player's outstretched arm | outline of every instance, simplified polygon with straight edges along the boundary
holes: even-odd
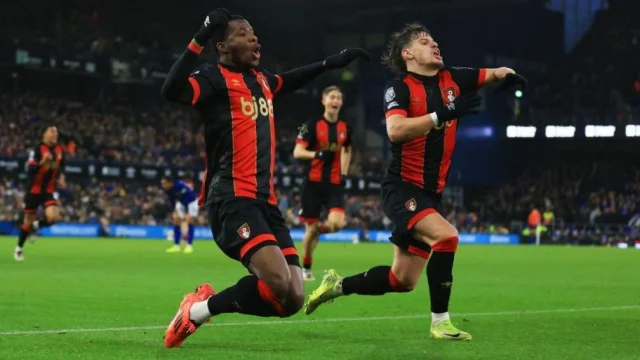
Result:
[[[327,70],[345,67],[355,60],[360,58],[370,62],[370,57],[369,53],[362,49],[356,48],[351,48],[340,51],[340,53],[329,56],[323,61],[311,64],[295,69],[291,70],[279,75],[281,79],[280,93],[285,93],[294,91],[305,85],[322,73]]]
[[[215,31],[226,26],[231,16],[226,9],[221,8],[213,11],[206,17],[201,28],[192,40],[181,56],[179,57],[170,70],[161,90],[162,97],[167,100],[187,104],[193,104],[195,99],[192,81],[190,81],[190,75],[196,66],[198,57],[207,41],[212,37]]]
[[[494,69],[486,69],[485,84],[500,84],[499,89],[504,89],[511,88],[517,86],[526,87],[528,83],[527,79],[523,76],[516,73],[513,69],[506,67],[502,67]]]

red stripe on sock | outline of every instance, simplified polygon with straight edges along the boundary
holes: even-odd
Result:
[[[312,263],[312,257],[303,256],[303,265],[311,265]]]
[[[393,290],[397,292],[408,292],[409,290],[408,288],[399,281],[391,269],[389,271],[389,276],[388,276],[390,284]]]
[[[456,252],[458,246],[459,240],[458,236],[453,236],[455,237],[451,237],[440,240],[436,242],[432,245],[432,250],[436,252]]]
[[[260,297],[266,302],[272,305],[277,314],[281,317],[285,317],[286,313],[281,303],[267,284],[267,283],[260,279],[259,279],[257,284]]]

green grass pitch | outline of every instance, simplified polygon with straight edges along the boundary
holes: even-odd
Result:
[[[199,283],[209,281],[219,290],[234,283],[246,273],[241,265],[225,257],[210,240],[197,242],[194,254],[166,254],[167,241],[40,238],[35,245],[27,244],[24,263],[13,262],[14,238],[0,237],[0,357],[0,359],[322,359],[442,359],[616,359],[640,359],[640,251],[633,249],[560,247],[496,246],[460,246],[456,260],[455,281],[451,310],[454,323],[474,336],[472,342],[458,343],[429,340],[429,301],[424,276],[417,290],[408,294],[391,294],[380,297],[345,297],[323,306],[311,317],[300,313],[289,319],[269,319],[232,315],[219,316],[187,340],[181,349],[163,349],[164,329],[176,311],[183,293],[190,291]],[[343,275],[363,271],[378,264],[391,264],[392,251],[391,245],[320,243],[315,261],[316,276],[329,267],[337,268]],[[305,284],[308,293],[318,285],[319,281]]]

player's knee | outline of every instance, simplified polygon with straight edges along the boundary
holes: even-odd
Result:
[[[389,270],[389,281],[394,291],[399,292],[409,292],[415,289],[419,279],[419,276],[417,277],[412,274],[405,272],[399,272],[398,276],[393,270]]]
[[[45,214],[45,218],[48,224],[51,225],[52,225],[60,220],[60,215],[59,211],[53,211],[55,212],[47,213]]]
[[[417,230],[419,229],[414,229],[413,233],[413,237],[417,240],[430,245],[432,248],[439,242],[446,239],[458,239],[458,232],[456,228],[449,224],[449,226],[441,228],[436,231],[432,231],[428,232]]]
[[[290,291],[291,275],[287,270],[283,272],[271,274],[262,280],[266,283],[273,294],[278,300],[280,303],[284,303],[287,299]]]
[[[290,293],[286,303],[287,317],[295,314],[302,309],[305,299],[305,295],[301,288],[300,290],[294,291]]]
[[[31,226],[35,220],[35,215],[28,214],[24,216],[23,223],[23,224],[29,226]]]
[[[432,250],[435,252],[456,252],[459,242],[459,238],[456,231],[456,234],[453,236],[449,236],[435,242],[432,246]]]
[[[314,236],[319,233],[318,225],[317,221],[316,223],[306,223],[306,232],[311,235]]]
[[[343,219],[336,219],[338,220],[333,220],[328,222],[327,224],[330,232],[336,232],[341,230],[345,225],[345,220]]]

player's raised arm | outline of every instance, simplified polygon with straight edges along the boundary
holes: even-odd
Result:
[[[213,11],[206,17],[201,28],[190,43],[187,48],[174,64],[169,72],[161,91],[162,97],[167,100],[187,104],[195,105],[202,91],[202,86],[209,86],[205,81],[200,81],[195,77],[190,76],[197,64],[197,60],[204,46],[209,40],[215,32],[226,27],[231,15],[226,9],[221,8]]]
[[[278,75],[275,75],[276,83],[271,86],[275,89],[274,93],[286,93],[294,91],[302,87],[327,70],[345,67],[355,60],[360,58],[370,62],[370,54],[365,50],[358,48],[351,48],[340,51],[340,53],[329,56],[325,60],[288,71]]]

